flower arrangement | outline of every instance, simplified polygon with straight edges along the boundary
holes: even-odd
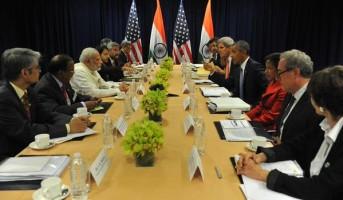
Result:
[[[123,139],[122,145],[126,154],[131,154],[135,156],[138,165],[149,166],[153,165],[154,153],[161,149],[164,143],[164,136],[162,128],[158,123],[145,119],[138,121],[129,126],[128,130]]]
[[[168,71],[172,71],[173,69],[173,59],[170,57],[168,57],[163,60],[162,61],[160,64],[160,69],[167,69]]]
[[[150,87],[154,88],[150,90],[155,90],[154,87],[155,89],[156,85],[160,85],[164,86],[162,87],[164,88],[159,90],[165,90],[169,87],[169,83],[168,82],[158,78],[156,79],[152,82]],[[161,86],[157,86],[159,87]]]
[[[167,93],[165,90],[161,90],[157,89],[158,90],[151,90],[146,93],[143,97],[141,104],[141,106],[145,113],[148,113],[152,115],[156,115],[160,116],[167,108]]]
[[[170,76],[171,75],[169,70],[164,68],[163,68],[159,70],[156,75],[156,79],[162,79],[164,81],[168,81],[168,80]]]

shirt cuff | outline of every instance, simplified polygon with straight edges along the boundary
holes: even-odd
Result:
[[[280,174],[281,173],[277,170],[275,169],[271,171],[268,174],[267,178],[266,185],[268,189],[275,190],[275,188],[276,182]]]
[[[86,102],[81,101],[80,103],[84,106],[82,107],[87,107],[85,103]]]
[[[70,125],[69,124],[65,124],[67,130],[67,134],[71,133],[70,132]]]
[[[274,148],[266,148],[258,147],[257,152],[256,150],[256,154],[261,153],[261,152],[265,154],[267,158],[267,161],[265,162],[273,162],[277,159],[275,157],[275,153],[273,149]]]

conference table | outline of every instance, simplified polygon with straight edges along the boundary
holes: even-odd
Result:
[[[188,94],[182,94],[183,85],[181,66],[175,66],[169,81],[170,85],[168,89],[169,93],[177,94],[178,96],[168,98],[168,108],[162,115],[163,119],[162,123],[165,139],[164,147],[155,154],[155,162],[153,167],[137,167],[133,156],[125,154],[121,145],[122,136],[118,136],[112,149],[108,152],[111,164],[99,187],[92,181],[88,199],[101,200],[111,199],[130,200],[140,200],[147,199],[151,200],[184,199],[208,200],[213,199],[229,199],[240,200],[245,199],[239,187],[239,180],[229,159],[233,155],[246,151],[244,142],[230,142],[220,139],[213,122],[226,118],[224,114],[210,114],[206,104],[206,98],[202,96],[198,86],[196,86],[195,95],[198,101],[198,112],[205,122],[205,153],[201,157],[204,174],[204,181],[198,175],[190,182],[188,171],[188,161],[195,139],[194,134],[191,130],[188,134],[184,134],[183,122],[189,112],[184,110],[183,103]],[[19,154],[32,155],[46,155],[67,154],[71,156],[78,151],[89,165],[93,162],[103,147],[102,126],[103,114],[93,114],[90,119],[96,123],[94,129],[97,134],[86,137],[81,141],[70,141],[57,145],[50,149],[38,151],[26,148]],[[0,191],[0,200],[11,200],[32,199],[33,190],[20,190],[16,191]],[[112,120],[116,121],[124,112],[124,101],[116,100],[112,97],[103,98],[103,102],[114,102],[108,111]],[[128,124],[147,116],[142,110],[139,109],[127,120]],[[70,186],[70,171],[68,166],[61,176],[63,183]],[[219,169],[224,178],[218,178],[214,167]],[[66,199],[71,199],[71,195]],[[141,99],[141,95],[137,97]]]

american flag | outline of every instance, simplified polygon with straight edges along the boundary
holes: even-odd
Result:
[[[191,46],[190,42],[189,31],[185,14],[183,4],[183,0],[181,0],[178,12],[174,30],[173,49],[173,55],[174,63],[178,64],[184,61],[192,62],[192,57]]]
[[[126,29],[125,38],[127,40],[131,42],[131,46],[130,59],[131,63],[135,63],[139,64],[143,63],[142,54],[142,47],[140,33],[140,29],[138,20],[137,11],[136,7],[135,0],[133,0],[131,6]]]

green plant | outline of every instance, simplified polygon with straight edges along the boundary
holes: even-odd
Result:
[[[164,141],[164,137],[162,127],[158,123],[145,119],[138,121],[129,126],[128,130],[123,139],[122,145],[126,154],[131,154],[137,157],[141,157],[147,154],[155,153],[157,151],[163,146]]]
[[[163,59],[161,63],[160,64],[160,69],[167,69],[168,71],[172,71],[173,69],[173,59],[170,57],[166,57],[168,58]]]
[[[165,81],[169,81],[168,80],[170,76],[171,75],[169,70],[164,68],[163,68],[159,70],[156,75],[156,79],[161,79]]]
[[[151,90],[146,93],[143,97],[142,101],[141,106],[145,113],[149,113],[153,115],[161,115],[161,113],[167,109],[167,93],[165,90],[161,90],[157,89],[158,90]]]

